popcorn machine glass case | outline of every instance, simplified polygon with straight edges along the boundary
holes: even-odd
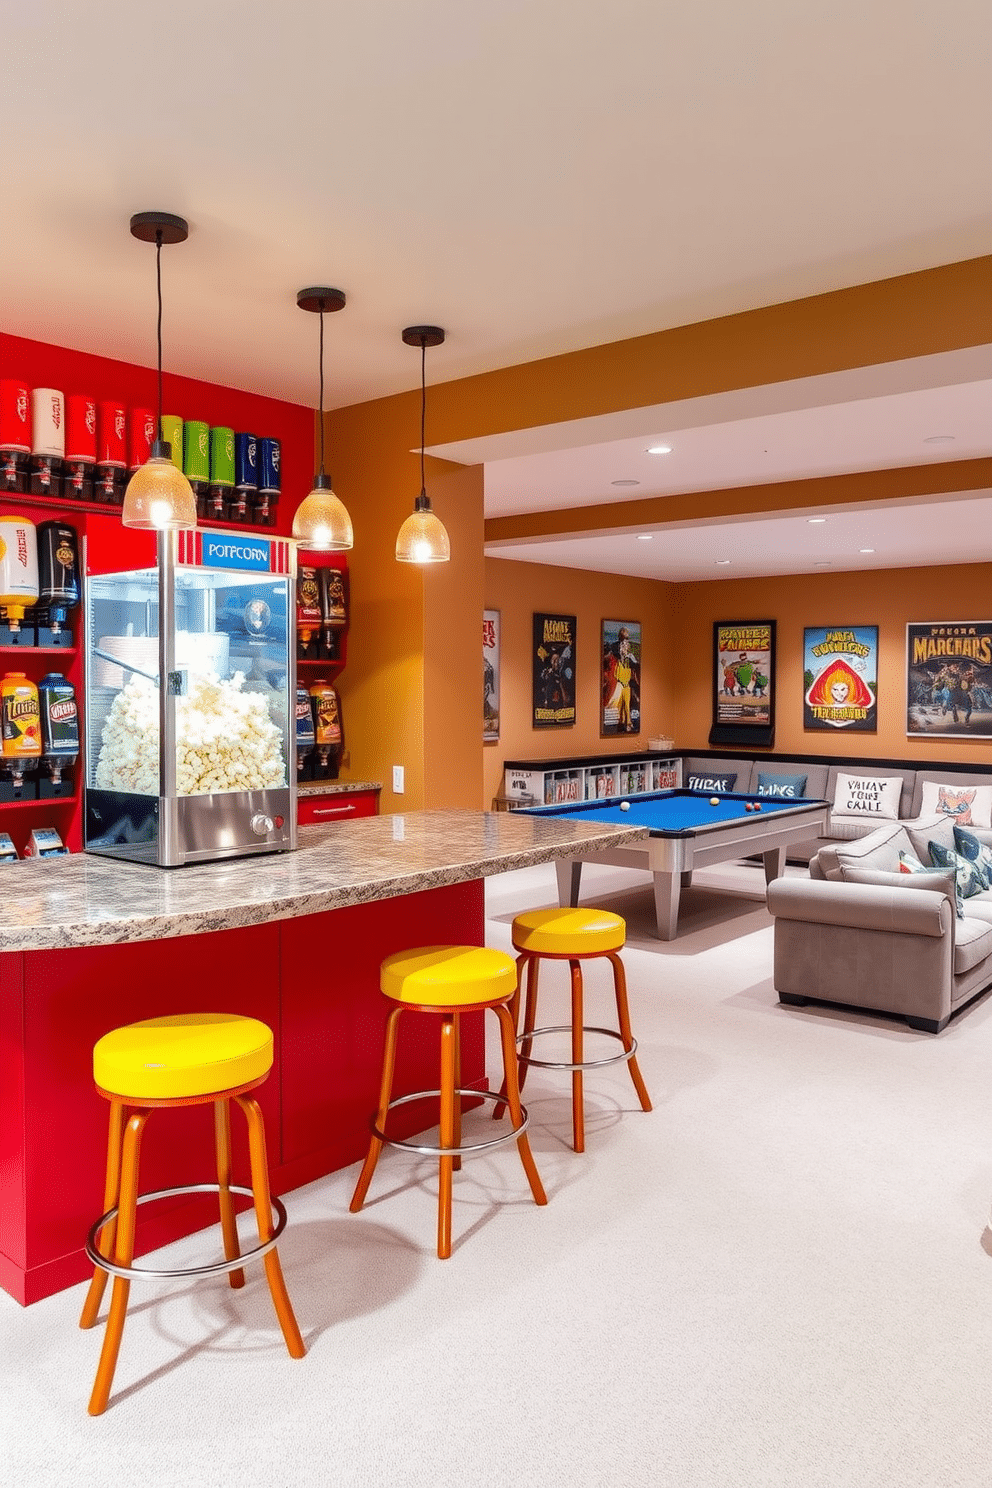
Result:
[[[85,850],[165,867],[296,847],[294,610],[295,554],[291,542],[232,532],[129,533],[117,526],[113,547],[138,549],[154,563],[120,572],[94,572],[98,533],[88,540],[86,570],[86,761]]]

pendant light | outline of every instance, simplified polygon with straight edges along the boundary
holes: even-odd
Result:
[[[155,243],[158,311],[157,328],[157,364],[158,392],[156,438],[152,446],[149,459],[133,474],[126,488],[121,516],[123,526],[151,530],[169,530],[195,528],[197,521],[196,500],[189,482],[171,458],[171,445],[162,439],[162,318],[161,251],[163,243],[181,243],[188,237],[188,223],[180,217],[160,212],[142,212],[131,217],[130,234],[142,241]]]
[[[421,470],[421,491],[415,502],[414,512],[403,522],[397,537],[395,556],[398,561],[420,564],[444,562],[450,560],[450,545],[447,533],[442,523],[433,511],[426,492],[424,466],[425,450],[426,374],[426,348],[441,345],[445,338],[444,330],[435,326],[411,326],[402,331],[402,340],[406,345],[420,346],[422,355],[421,440],[420,458]]]
[[[297,303],[300,309],[320,314],[319,356],[320,369],[319,416],[320,450],[320,468],[314,478],[312,491],[303,499],[294,516],[292,535],[305,549],[321,551],[341,551],[351,549],[354,543],[352,522],[345,506],[333,492],[330,477],[326,475],[324,467],[324,418],[323,413],[324,379],[323,349],[324,345],[324,313],[341,310],[346,302],[345,294],[336,288],[312,287],[298,291]]]

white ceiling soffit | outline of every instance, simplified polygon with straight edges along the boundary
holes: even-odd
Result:
[[[824,507],[812,523],[809,512],[680,523],[626,532],[608,531],[548,542],[524,540],[486,545],[487,557],[585,569],[672,582],[698,582],[794,574],[844,572],[873,569],[992,562],[992,491],[972,491],[944,499],[920,498],[895,507],[888,502],[851,509]]]
[[[4,5],[0,172],[0,324],[7,331],[151,366],[154,362],[154,253],[127,233],[132,212],[160,208],[189,218],[190,241],[163,253],[165,369],[313,406],[317,389],[316,325],[295,306],[299,287],[325,283],[345,289],[349,305],[327,325],[327,407],[336,407],[418,386],[420,360],[399,338],[405,324],[442,324],[448,340],[430,356],[429,379],[437,382],[987,253],[992,231],[988,179],[992,117],[990,0],[907,5],[905,0],[833,0],[830,5],[731,0],[676,5],[634,0],[365,0],[361,1],[176,0],[164,7],[119,0]]]
[[[665,495],[992,455],[992,344],[948,353],[751,388],[432,447],[430,453],[459,463],[485,463],[486,514],[489,518]],[[672,446],[670,455],[650,455],[647,448],[658,441]]]

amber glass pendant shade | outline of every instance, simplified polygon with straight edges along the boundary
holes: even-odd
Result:
[[[159,531],[193,528],[197,522],[196,499],[190,483],[173,463],[169,444],[156,441],[150,459],[135,471],[126,487],[121,517],[122,526]]]
[[[329,478],[318,474],[314,481],[314,487],[301,503],[293,518],[292,535],[304,548],[317,551],[341,551],[351,549],[354,543],[352,522],[345,506],[332,490]]]
[[[444,525],[432,510],[427,497],[418,497],[415,510],[402,524],[397,537],[395,555],[397,561],[419,564],[438,563],[450,560],[450,542]]]

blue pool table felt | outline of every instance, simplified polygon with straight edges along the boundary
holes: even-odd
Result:
[[[711,804],[712,793],[702,791],[671,790],[612,799],[562,803],[549,806],[528,808],[526,814],[573,817],[577,819],[646,826],[653,835],[691,835],[710,826],[742,820],[750,822],[783,810],[825,804],[814,799],[758,796],[746,794],[729,793],[718,796],[716,805]],[[761,805],[758,813],[746,811],[748,802]],[[622,800],[629,800],[629,810],[620,809]]]

